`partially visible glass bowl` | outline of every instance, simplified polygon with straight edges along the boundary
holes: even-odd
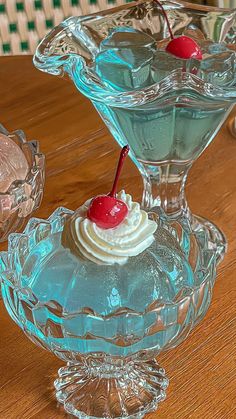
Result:
[[[0,124],[0,133],[6,135],[18,145],[24,154],[29,166],[29,172],[24,180],[18,180],[12,183],[6,192],[0,192],[0,242],[5,241],[10,233],[14,232],[21,231],[32,212],[39,207],[42,199],[45,177],[45,162],[44,155],[39,152],[39,145],[38,141],[26,141],[25,133],[21,130],[17,130],[11,133],[10,133]]]
[[[122,418],[141,418],[145,414],[156,409],[159,402],[163,400],[168,383],[165,372],[154,359],[161,351],[175,347],[185,339],[196,323],[200,321],[205,314],[210,303],[216,274],[216,259],[215,252],[201,247],[201,252],[187,259],[182,249],[184,236],[181,224],[167,225],[165,214],[157,209],[151,214],[158,222],[155,242],[140,256],[133,258],[132,267],[141,265],[135,272],[139,272],[139,279],[134,271],[129,269],[129,264],[123,267],[100,267],[92,262],[82,261],[71,254],[70,250],[63,247],[61,243],[61,236],[64,225],[73,212],[65,208],[59,208],[46,220],[32,218],[28,223],[23,234],[10,234],[8,252],[1,252],[0,267],[3,299],[8,313],[34,343],[52,352],[68,364],[59,370],[59,378],[55,381],[56,395],[59,402],[63,403],[66,411],[80,418]],[[154,249],[160,249],[159,270],[151,275],[147,272],[152,270],[154,266],[145,264],[146,251],[153,256]],[[175,291],[171,298],[166,290],[170,285],[170,277],[175,277],[173,284]],[[93,275],[85,275],[86,269],[92,269]]]

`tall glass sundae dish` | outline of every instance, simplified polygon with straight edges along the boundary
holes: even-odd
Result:
[[[179,1],[160,1],[155,0],[133,3],[94,15],[69,18],[51,32],[38,47],[33,61],[39,69],[55,75],[68,74],[80,92],[89,97],[120,146],[129,143],[132,157],[144,180],[143,207],[148,208],[158,205],[162,207],[170,219],[176,220],[182,224],[186,235],[201,234],[203,242],[216,252],[218,261],[222,259],[227,245],[224,236],[214,224],[205,219],[192,215],[185,198],[184,190],[187,174],[193,163],[213,139],[229,112],[236,99],[236,61],[235,56],[236,28],[236,10],[220,9],[186,3]]]
[[[66,411],[80,418],[140,418],[157,408],[159,403],[165,398],[168,381],[164,369],[159,366],[155,358],[161,351],[175,347],[185,339],[196,323],[202,319],[209,305],[215,279],[216,253],[200,245],[198,253],[191,249],[191,257],[186,257],[181,244],[181,224],[176,221],[175,228],[168,222],[168,217],[160,207],[147,212],[124,191],[117,193],[117,183],[121,167],[129,147],[123,147],[113,187],[110,193],[91,198],[74,212],[60,207],[47,220],[31,219],[23,234],[12,234],[9,240],[8,252],[1,253],[0,262],[3,300],[11,317],[35,343],[51,351],[68,364],[59,369],[55,385],[57,400],[64,405]]]

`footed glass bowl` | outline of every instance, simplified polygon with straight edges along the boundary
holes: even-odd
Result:
[[[17,180],[11,183],[8,189],[4,192],[0,192],[0,242],[6,240],[9,234],[16,231],[20,231],[24,226],[30,215],[35,210],[39,207],[42,200],[45,176],[45,162],[44,155],[39,152],[39,144],[36,140],[30,141],[26,141],[25,133],[21,130],[17,130],[11,133],[10,133],[0,124],[0,133],[9,137],[9,139],[14,141],[16,145],[20,147],[27,161],[29,168],[29,172],[24,180]],[[3,175],[0,168],[0,177]]]
[[[173,348],[184,340],[195,325],[205,314],[210,302],[215,279],[216,256],[214,251],[201,248],[201,252],[195,252],[192,241],[188,255],[183,252],[182,245],[185,236],[180,223],[169,225],[162,210],[155,208],[150,216],[156,219],[158,226],[153,244],[140,255],[129,259],[125,265],[101,266],[74,256],[69,249],[62,247],[61,240],[63,226],[73,212],[64,208],[59,208],[46,220],[31,218],[23,234],[10,234],[8,252],[1,252],[0,267],[3,300],[9,314],[33,342],[50,351],[68,364],[58,371],[59,376],[54,383],[57,400],[63,404],[66,411],[80,418],[140,418],[158,407],[158,403],[164,399],[168,382],[164,369],[159,366],[155,358],[161,351]]]

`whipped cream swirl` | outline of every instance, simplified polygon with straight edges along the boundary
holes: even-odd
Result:
[[[83,257],[101,265],[111,265],[115,263],[122,264],[126,263],[129,257],[136,256],[141,253],[151,245],[154,240],[153,235],[157,228],[157,223],[149,219],[147,213],[140,209],[139,203],[133,202],[131,196],[122,191],[116,197],[125,202],[128,208],[128,215],[119,226],[109,229],[103,229],[99,227],[93,222],[86,218],[87,211],[90,204],[91,200],[88,201],[75,212],[65,225],[62,236],[62,242],[63,246],[69,248],[74,255]]]

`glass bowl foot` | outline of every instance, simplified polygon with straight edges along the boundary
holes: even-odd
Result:
[[[227,250],[227,242],[226,238],[224,234],[215,224],[204,218],[199,216],[194,216],[194,221],[196,221],[196,225],[194,228],[195,232],[197,230],[198,234],[199,232],[203,231],[208,240],[208,248],[216,251],[216,256],[217,264],[221,262],[222,261]]]
[[[57,400],[64,405],[65,410],[76,417],[85,419],[88,418],[120,418],[124,417],[128,419],[142,418],[146,413],[156,410],[160,401],[165,399],[166,395],[165,391],[168,385],[168,380],[165,375],[165,371],[158,364],[155,360],[143,362],[136,362],[132,361],[128,362],[120,361],[111,362],[110,357],[108,361],[102,361],[92,358],[85,358],[79,363],[69,363],[58,371],[59,377],[54,383]]]

